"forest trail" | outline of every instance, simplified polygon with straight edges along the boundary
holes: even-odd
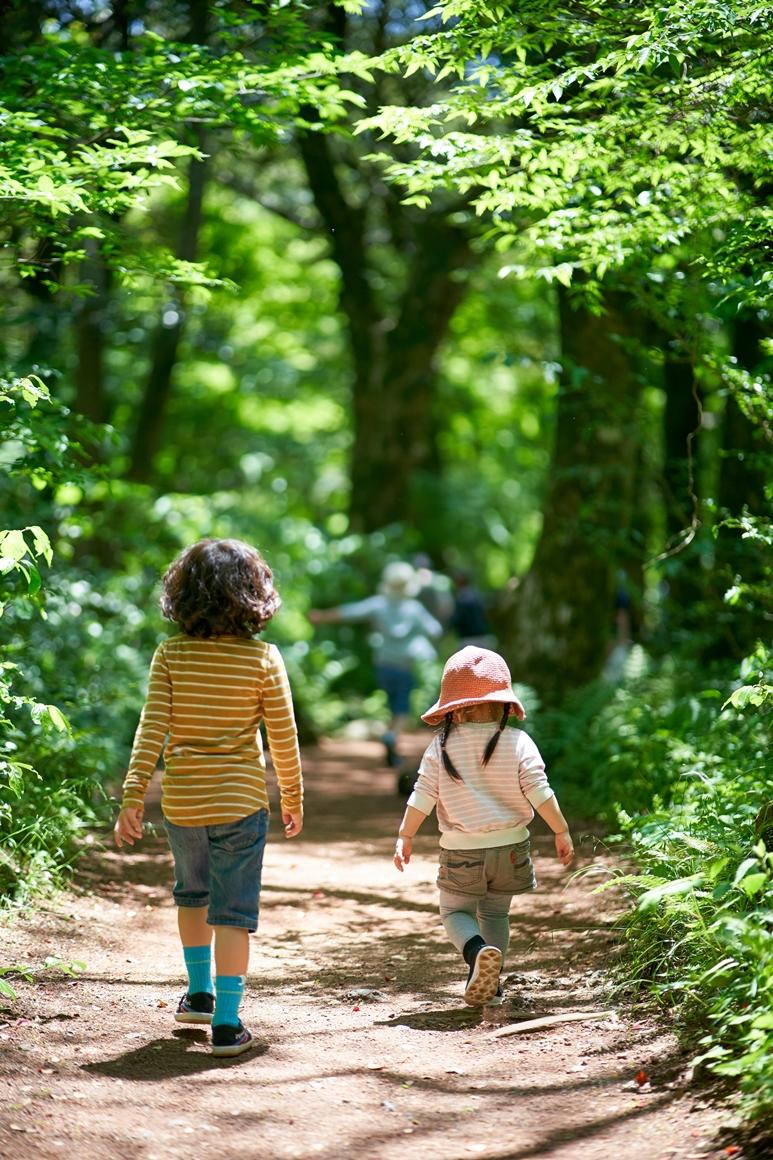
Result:
[[[593,895],[600,876],[571,878],[552,855],[552,841],[538,819],[532,830],[539,889],[514,901],[506,1004],[480,1013],[462,1003],[463,963],[445,938],[436,910],[436,839],[429,823],[405,875],[398,874],[390,858],[402,804],[375,742],[341,740],[305,752],[307,826],[298,841],[284,841],[275,820],[266,855],[260,932],[254,937],[243,1018],[270,1046],[227,1061],[212,1059],[204,1030],[180,1030],[171,1017],[183,986],[166,844],[160,831],[124,856],[106,843],[83,860],[73,890],[45,909],[4,927],[1,961],[40,965],[49,954],[87,964],[75,979],[48,972],[17,984],[18,1002],[3,1001],[0,1034],[0,1156],[7,1160],[75,1156],[80,1160],[237,1160],[261,1157],[384,1160],[466,1160],[470,1157],[554,1160],[688,1160],[734,1154],[718,1134],[723,1114],[686,1089],[685,1066],[669,1028],[616,1005],[605,988],[605,971],[614,942],[614,891]],[[502,1037],[503,1026],[545,1015],[601,1011],[606,1017]],[[610,858],[588,837],[580,843],[578,865],[609,864]],[[427,738],[411,738],[417,755]]]

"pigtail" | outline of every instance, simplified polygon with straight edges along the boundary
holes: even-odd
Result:
[[[504,705],[503,712],[497,731],[492,735],[487,744],[481,762],[483,767],[487,766],[496,748],[501,735],[507,725],[510,713],[511,705],[508,703]]]
[[[451,778],[456,781],[461,781],[462,779],[453,762],[446,750],[446,743],[453,724],[452,714],[450,712],[445,715],[445,719],[440,739],[441,755],[444,768]]]

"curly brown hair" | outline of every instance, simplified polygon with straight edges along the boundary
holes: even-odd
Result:
[[[262,631],[282,603],[274,587],[272,572],[257,550],[237,539],[210,539],[199,541],[185,549],[168,569],[163,578],[161,609],[165,617],[177,624],[184,633],[199,638],[232,635],[248,638]]]

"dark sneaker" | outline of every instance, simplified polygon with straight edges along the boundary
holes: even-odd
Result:
[[[502,953],[496,946],[484,945],[478,952],[470,970],[464,993],[464,1001],[471,1006],[481,1006],[488,1003],[495,996],[497,992],[502,964]]]
[[[212,1055],[222,1057],[230,1057],[239,1055],[251,1048],[253,1044],[253,1039],[251,1034],[240,1021],[236,1026],[228,1024],[220,1024],[212,1027]]]
[[[192,994],[186,992],[179,1001],[174,1017],[177,1022],[196,1025],[211,1024],[214,1008],[214,996],[206,992],[199,992]]]

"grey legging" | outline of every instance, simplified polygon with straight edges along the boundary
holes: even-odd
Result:
[[[440,915],[445,929],[453,945],[461,952],[468,940],[481,935],[487,944],[499,947],[504,961],[509,943],[509,912],[512,895],[488,895],[480,899],[454,894],[440,889]]]

